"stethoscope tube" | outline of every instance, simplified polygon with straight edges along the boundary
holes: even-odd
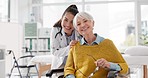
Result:
[[[62,27],[59,32],[56,33],[55,38],[56,38],[59,33],[62,37],[63,34],[62,33]]]

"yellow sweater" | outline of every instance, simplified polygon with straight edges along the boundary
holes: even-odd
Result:
[[[100,43],[98,44],[100,45],[94,45],[90,46],[86,45],[80,45],[80,43],[78,43],[71,49],[70,50],[67,60],[64,70],[64,76],[69,75],[67,74],[71,74],[75,75],[76,78],[86,78],[95,70],[96,66],[94,62],[94,61],[91,56],[92,56],[96,59],[104,58],[105,59],[110,62],[116,63],[119,64],[122,70],[119,72],[122,74],[126,74],[128,70],[128,66],[127,64],[120,53],[119,52],[111,40],[107,39],[106,39]],[[92,78],[107,78],[107,73],[108,75],[109,70],[103,69],[104,68],[99,68],[99,69],[94,75]]]

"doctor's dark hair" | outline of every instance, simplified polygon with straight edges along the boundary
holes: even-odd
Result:
[[[55,23],[53,27],[61,27],[62,29],[61,23],[63,16],[68,12],[69,12],[73,15],[75,16],[79,11],[78,10],[77,6],[73,4],[68,7],[67,8],[62,15],[62,18],[58,21]]]

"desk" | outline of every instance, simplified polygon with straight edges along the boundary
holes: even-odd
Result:
[[[34,64],[38,64],[38,71],[39,77],[37,78],[41,78],[42,73],[50,69],[51,67],[52,59],[53,55],[38,55],[40,56],[36,56],[31,59],[28,65]]]
[[[123,56],[128,65],[143,65],[143,71],[144,69],[143,78],[148,78],[147,75],[148,77],[147,73],[147,69],[148,61],[147,62],[148,56],[132,56],[124,55],[123,53]]]

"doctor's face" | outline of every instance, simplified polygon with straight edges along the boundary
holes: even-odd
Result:
[[[71,35],[73,30],[74,30],[73,23],[73,21],[74,15],[73,15],[69,12],[65,13],[65,14],[62,19],[61,25],[64,30],[64,31],[69,37]]]
[[[93,32],[94,21],[92,20],[87,19],[82,17],[78,17],[77,20],[77,31],[83,36],[90,34],[94,33]]]

